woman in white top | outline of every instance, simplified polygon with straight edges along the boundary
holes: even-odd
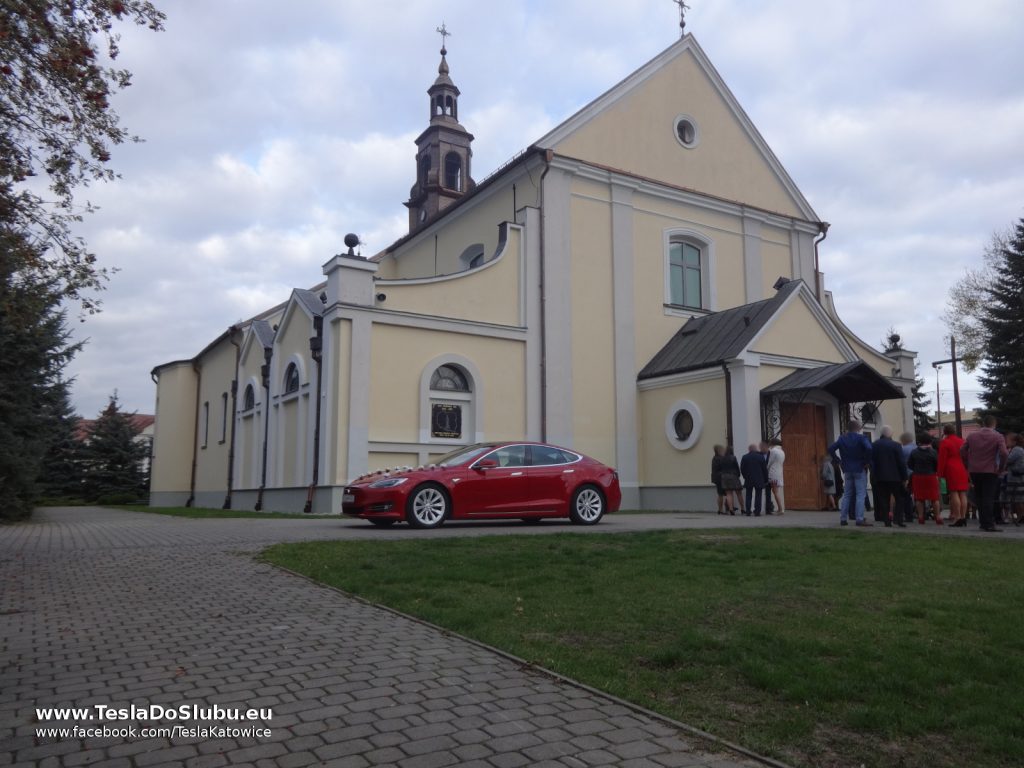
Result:
[[[781,440],[776,438],[770,441],[771,447],[767,460],[768,477],[775,504],[775,514],[783,516],[785,507],[784,500],[784,476],[783,467],[785,460],[785,454],[782,448]]]

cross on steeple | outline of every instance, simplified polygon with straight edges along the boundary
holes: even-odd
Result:
[[[452,34],[447,30],[445,22],[442,22],[442,25],[436,29],[437,33],[442,36],[442,53],[446,53],[446,38]]]
[[[685,12],[690,9],[690,6],[686,4],[685,0],[672,0],[679,8],[680,20],[679,24],[681,37],[685,35]]]

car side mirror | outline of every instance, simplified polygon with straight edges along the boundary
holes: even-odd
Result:
[[[473,468],[477,470],[484,470],[497,467],[498,465],[496,461],[492,459],[482,459],[475,464]]]

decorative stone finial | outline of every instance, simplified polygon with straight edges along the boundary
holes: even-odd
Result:
[[[685,35],[685,12],[691,8],[686,4],[685,0],[672,0],[679,8],[680,20],[679,24],[681,37]]]

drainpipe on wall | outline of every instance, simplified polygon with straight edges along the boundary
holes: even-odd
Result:
[[[547,398],[546,375],[546,304],[545,281],[545,221],[546,211],[544,201],[544,180],[550,170],[551,164],[554,154],[552,150],[545,150],[544,155],[545,168],[539,179],[540,227],[539,242],[539,263],[540,319],[540,331],[541,359],[540,366],[541,388],[541,442],[547,442]]]
[[[724,373],[725,379],[726,411],[726,447],[732,447],[735,453],[735,447],[733,444],[733,408],[731,388],[731,373],[727,364],[723,362],[722,367]]]
[[[272,347],[265,347],[264,352],[265,363],[261,368],[261,374],[264,391],[264,405],[263,409],[264,427],[262,454],[261,480],[256,503],[254,507],[255,511],[262,510],[267,471],[268,433],[270,414],[270,364],[273,353]]]
[[[195,502],[195,491],[197,470],[198,452],[198,433],[202,371],[197,359],[192,360],[192,367],[196,375],[196,396],[194,420],[193,443],[193,455],[191,467],[190,488],[190,494],[185,505],[187,507],[193,507]]]
[[[312,475],[312,482],[308,489],[307,496],[303,512],[308,514],[312,512],[314,494],[318,485],[319,473],[321,414],[322,382],[323,332],[323,316],[317,316],[313,318],[315,334],[310,340],[311,355],[316,363],[317,369],[317,378]]]
[[[819,303],[824,304],[823,300],[821,279],[819,255],[819,245],[826,239],[830,225],[828,222],[819,222],[820,239],[815,240],[814,245],[815,271],[815,292]]]
[[[232,502],[234,471],[234,462],[236,442],[238,372],[240,361],[240,329],[234,325],[229,328],[230,343],[236,347],[235,364],[235,376],[232,381],[231,388],[232,416],[228,460],[227,487],[226,496],[222,508],[231,509]]]

